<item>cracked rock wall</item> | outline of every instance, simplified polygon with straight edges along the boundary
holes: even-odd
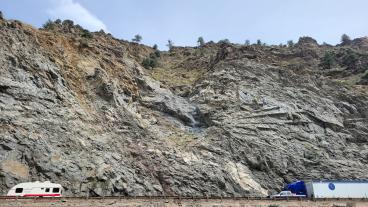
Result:
[[[91,196],[112,195],[144,195],[221,196],[266,195],[280,189],[285,183],[300,179],[366,179],[368,151],[367,144],[367,100],[364,87],[361,91],[343,85],[307,67],[316,67],[312,62],[304,63],[299,50],[271,49],[267,47],[226,45],[210,43],[201,48],[175,48],[170,52],[162,52],[160,67],[152,71],[144,69],[140,64],[143,58],[154,52],[152,48],[116,39],[104,33],[93,33],[91,38],[80,37],[81,28],[67,24],[55,25],[53,30],[38,30],[17,21],[0,20],[0,190],[4,195],[10,187],[20,182],[49,180],[63,185],[67,195]],[[296,70],[282,65],[294,57],[299,58],[305,70]],[[321,52],[318,46],[312,46],[314,56],[307,58],[317,58]],[[175,83],[177,75],[181,81]]]

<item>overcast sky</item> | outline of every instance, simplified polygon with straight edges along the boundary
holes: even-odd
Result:
[[[345,33],[354,38],[368,35],[368,0],[0,0],[0,9],[8,19],[18,19],[39,28],[48,19],[69,19],[92,31],[103,29],[118,38],[129,40],[136,34],[140,34],[143,38],[143,43],[150,45],[157,44],[164,50],[168,39],[172,40],[175,45],[195,45],[198,37],[203,36],[206,41],[212,40],[216,41],[226,38],[233,42],[244,43],[247,38],[253,43],[258,39],[269,44],[285,43],[289,40],[297,41],[300,36],[311,36],[321,43],[326,42],[332,44],[338,43],[342,34]]]

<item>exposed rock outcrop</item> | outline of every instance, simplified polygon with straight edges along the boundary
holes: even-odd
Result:
[[[160,68],[145,70],[139,63],[153,52],[152,48],[116,39],[102,32],[82,36],[83,29],[67,21],[45,30],[38,30],[17,21],[0,20],[0,189],[2,193],[18,182],[37,180],[50,180],[61,183],[69,195],[179,195],[188,196],[205,195],[212,196],[266,195],[281,188],[285,182],[290,182],[296,179],[367,179],[368,163],[368,130],[367,87],[360,85],[348,85],[341,83],[343,79],[324,72],[318,67],[319,59],[326,49],[310,39],[301,39],[295,48],[268,46],[243,46],[231,44],[209,44],[194,48],[175,48],[171,52],[162,52],[160,59]]]

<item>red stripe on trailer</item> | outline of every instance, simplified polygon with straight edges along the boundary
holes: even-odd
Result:
[[[44,196],[48,196],[52,197],[61,196],[61,194],[25,194],[24,197],[35,197]]]

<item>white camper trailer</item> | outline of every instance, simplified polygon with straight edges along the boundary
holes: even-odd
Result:
[[[35,181],[37,182],[32,182],[22,183],[18,184],[11,188],[7,194],[7,196],[11,196],[30,197],[61,197],[63,192],[63,188],[60,184],[52,183],[48,181],[43,182]]]

